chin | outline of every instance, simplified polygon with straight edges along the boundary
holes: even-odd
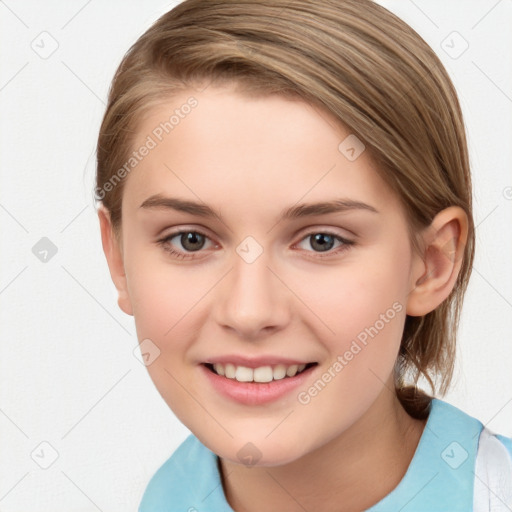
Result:
[[[203,440],[196,435],[201,442],[221,458],[237,465],[249,467],[270,467],[287,465],[299,459],[305,455],[304,446],[299,450],[297,444],[292,442],[285,446],[279,443],[277,439],[271,442],[270,439],[252,442],[247,440],[247,436],[242,439],[230,439],[223,443],[215,442],[211,443],[206,439]]]

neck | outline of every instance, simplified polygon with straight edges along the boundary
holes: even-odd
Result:
[[[405,474],[412,459],[427,420],[417,420],[409,416],[398,401],[391,385],[385,387],[370,409],[346,431],[314,451],[289,464],[273,467],[248,467],[220,458],[220,467],[225,496],[235,512],[254,512],[262,510],[286,510],[290,512],[302,512],[306,510],[321,510],[327,512],[356,512],[370,507],[382,499],[396,487]]]

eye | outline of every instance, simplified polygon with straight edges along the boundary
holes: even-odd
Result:
[[[319,231],[308,233],[301,241],[298,245],[306,243],[310,247],[314,249],[312,252],[326,253],[328,254],[318,254],[319,257],[330,256],[346,250],[356,242],[346,239],[334,233]],[[337,241],[340,244],[335,251],[331,251]]]
[[[171,234],[170,234],[157,242],[165,250],[174,256],[180,259],[194,258],[194,255],[189,253],[199,252],[204,247],[206,242],[209,238],[203,233],[193,230],[182,230]],[[177,239],[178,242],[184,250],[176,250],[173,246],[172,240]]]
[[[193,230],[182,230],[170,234],[157,242],[163,249],[174,257],[180,259],[187,259],[196,258],[195,253],[199,253],[204,248],[207,241],[211,241],[207,235],[199,231]],[[313,251],[300,247],[308,252],[312,252],[316,253],[315,257],[326,257],[335,255],[349,249],[349,247],[356,243],[334,233],[321,231],[307,233],[297,245],[307,243]],[[332,250],[337,241],[338,245],[336,250]],[[176,249],[176,241],[182,248]]]

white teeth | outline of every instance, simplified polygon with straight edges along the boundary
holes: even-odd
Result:
[[[256,382],[269,382],[273,380],[273,372],[271,366],[263,366],[265,367],[261,367],[254,369],[253,374],[254,372],[254,376],[253,380]]]
[[[287,369],[286,373],[288,377],[292,377],[295,376],[298,370],[298,365],[292,365]]]
[[[253,376],[254,372],[253,369],[241,366],[237,366],[239,367],[236,367],[235,379],[239,381],[240,382],[249,382],[253,381]]]
[[[227,364],[226,364],[224,369],[225,371],[225,377],[232,379],[236,378],[235,377],[236,369],[234,365],[229,363]],[[221,366],[223,365],[219,364],[217,365]]]
[[[216,373],[222,376],[226,375],[225,374],[223,365],[219,364],[214,364],[213,366]]]
[[[280,380],[286,377],[286,367],[283,365],[277,365],[273,370],[273,376],[274,380]]]
[[[253,369],[251,368],[240,366],[236,366],[230,363],[224,365],[220,363],[213,364],[214,371],[220,376],[224,376],[230,379],[234,379],[240,382],[258,382],[263,383],[270,382],[273,380],[280,380],[286,377],[293,377],[298,373],[304,370],[307,364],[284,366],[286,365],[279,364],[273,367],[269,366],[264,366]]]

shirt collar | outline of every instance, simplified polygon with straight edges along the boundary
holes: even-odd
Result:
[[[412,460],[403,478],[394,490],[366,512],[388,512],[395,509],[404,512],[432,512],[440,507],[451,512],[465,512],[472,509],[473,498],[474,464],[482,423],[442,400],[432,399],[428,419]],[[145,492],[139,511],[165,510],[172,511],[178,510],[189,511],[214,510],[218,512],[234,512],[225,498],[218,461],[218,456],[201,443],[195,436],[190,435],[154,476]]]

